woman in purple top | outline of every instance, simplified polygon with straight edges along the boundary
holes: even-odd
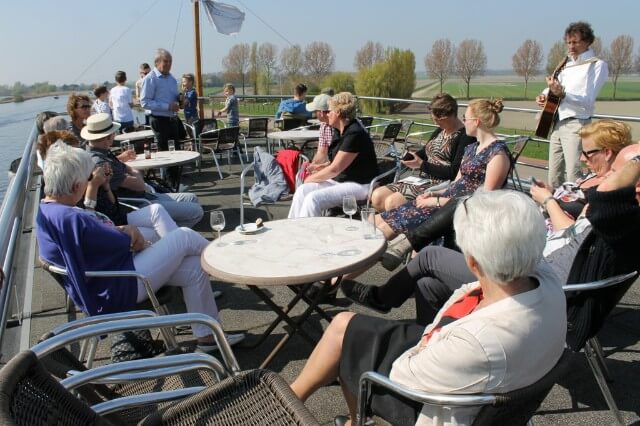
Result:
[[[147,300],[148,296],[143,284],[130,277],[102,279],[85,277],[85,271],[99,270],[136,271],[147,277],[154,291],[165,285],[181,286],[188,312],[203,313],[217,319],[218,313],[208,276],[200,266],[200,254],[209,242],[201,236],[187,227],[174,229],[152,244],[145,239],[137,228],[131,225],[115,226],[109,221],[94,213],[76,207],[93,179],[99,187],[105,179],[101,169],[94,173],[94,164],[89,154],[82,150],[61,144],[56,144],[49,149],[44,173],[45,193],[37,219],[37,235],[41,258],[53,264],[66,268],[69,274],[64,280],[64,288],[76,305],[89,315],[94,315],[133,310],[137,303]],[[215,349],[213,336],[206,327],[194,325],[193,332],[203,350]],[[231,344],[241,341],[245,335],[226,335]]]

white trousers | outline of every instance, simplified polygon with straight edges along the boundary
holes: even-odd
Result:
[[[149,247],[138,253],[134,257],[135,270],[148,278],[151,286],[155,292],[165,285],[181,287],[187,311],[194,313],[204,313],[218,320],[218,311],[211,287],[208,274],[203,271],[200,265],[200,255],[209,242],[198,233],[188,228],[183,227],[173,230]],[[200,325],[192,325],[193,332],[196,337],[202,337],[212,334],[207,327]],[[142,283],[138,281],[138,303],[148,299],[148,295]]]
[[[332,180],[328,180],[320,183],[306,183],[297,188],[294,194],[290,211],[287,218],[312,217],[321,216],[323,210],[333,207],[341,206],[344,195],[354,195],[357,200],[364,200],[368,197],[369,184],[361,184],[353,182],[344,182],[340,183]]]
[[[155,242],[166,235],[170,232],[178,228],[176,224],[164,207],[160,204],[152,204],[148,206],[131,212],[127,214],[127,220],[128,224],[136,226],[147,241]]]
[[[582,127],[592,121],[587,119],[569,119],[557,122],[549,139],[549,173],[548,171],[549,184],[554,188],[556,188],[566,181],[575,182],[579,174],[581,164],[580,159],[582,147],[581,146],[581,139],[578,133]]]

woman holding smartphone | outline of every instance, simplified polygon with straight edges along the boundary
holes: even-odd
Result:
[[[379,212],[386,211],[398,207],[422,194],[427,188],[447,180],[453,180],[457,175],[465,149],[468,145],[475,142],[475,138],[467,135],[463,123],[457,116],[458,108],[456,100],[448,94],[440,93],[433,98],[428,109],[434,122],[438,126],[422,150],[405,154],[401,162],[407,167],[420,170],[420,176],[427,181],[418,185],[405,182],[398,182],[377,188],[372,195],[372,205]]]

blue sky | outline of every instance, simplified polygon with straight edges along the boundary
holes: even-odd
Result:
[[[412,50],[416,56],[416,71],[424,71],[423,58],[437,38],[449,38],[456,44],[466,38],[480,39],[484,44],[490,69],[510,69],[512,54],[526,38],[541,41],[545,54],[555,41],[560,40],[567,23],[577,20],[585,20],[591,23],[597,36],[607,45],[619,34],[630,34],[636,41],[635,53],[640,45],[640,3],[636,0],[603,1],[541,0],[530,2],[499,0],[453,0],[436,2],[425,0],[326,0],[313,2],[305,0],[224,0],[246,12],[246,17],[241,33],[235,36],[220,35],[201,15],[203,72],[220,71],[222,59],[234,43],[270,42],[282,48],[288,43],[258,19],[257,15],[291,42],[304,45],[319,39],[332,45],[336,54],[336,70],[352,70],[354,53],[368,40]],[[193,19],[190,0],[60,0],[4,1],[0,18],[0,51],[3,59],[0,68],[0,84],[13,84],[16,80],[30,85],[39,80],[56,84],[79,82],[86,83],[112,81],[116,70],[123,69],[134,80],[139,62],[151,62],[156,47],[171,49],[174,56],[174,75],[194,71]]]

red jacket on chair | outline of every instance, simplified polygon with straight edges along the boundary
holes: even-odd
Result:
[[[296,186],[296,175],[298,170],[298,166],[300,151],[291,149],[280,150],[276,155],[276,160],[281,167],[283,171],[286,181],[292,194],[295,192]]]

